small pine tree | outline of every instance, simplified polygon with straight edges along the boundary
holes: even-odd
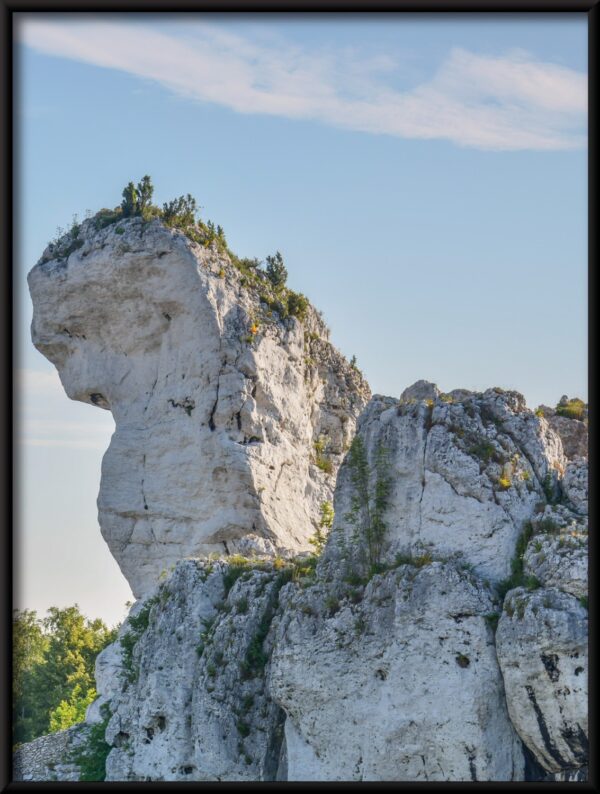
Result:
[[[281,254],[278,250],[275,255],[266,257],[266,274],[272,285],[276,288],[280,288],[284,286],[286,282],[288,273]]]
[[[123,200],[121,204],[123,217],[134,217],[138,212],[138,193],[136,187],[133,182],[129,182],[122,192]]]
[[[149,175],[145,175],[138,184],[136,189],[138,198],[137,207],[137,212],[144,217],[150,208],[151,208],[154,189]]]
[[[195,199],[189,193],[185,197],[181,196],[167,203],[163,203],[163,211],[162,215],[163,219],[167,225],[185,228],[194,224],[197,210],[197,204]]]

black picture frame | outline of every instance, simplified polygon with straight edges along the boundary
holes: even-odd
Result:
[[[3,639],[0,660],[0,791],[63,790],[63,783],[26,783],[12,781],[11,758],[11,628],[14,573],[12,564],[18,520],[14,508],[13,495],[16,484],[14,473],[18,463],[13,438],[13,416],[18,396],[13,378],[15,329],[17,325],[16,308],[12,301],[14,284],[11,264],[15,253],[13,229],[18,219],[12,209],[17,190],[15,162],[19,133],[14,113],[13,23],[15,14],[26,12],[82,12],[91,13],[124,12],[161,12],[165,13],[206,12],[256,14],[309,14],[319,16],[345,14],[485,14],[541,15],[579,12],[588,18],[588,77],[589,83],[588,148],[588,369],[590,386],[589,403],[595,405],[595,332],[596,197],[597,115],[597,46],[599,19],[598,0],[416,0],[377,0],[371,3],[362,3],[355,0],[291,0],[280,2],[273,0],[239,0],[232,2],[213,0],[177,0],[169,4],[161,0],[91,0],[85,3],[66,0],[0,0],[0,34],[2,45],[2,132],[1,136],[2,178],[0,229],[4,258],[1,274],[3,299],[1,361],[5,384],[0,396],[0,406],[3,418],[1,443],[2,455],[1,502],[4,515],[0,575],[3,584],[0,614],[0,632]],[[535,783],[535,791],[567,789],[598,791],[595,699],[596,685],[592,671],[589,682],[589,708],[591,747],[588,784]],[[133,789],[174,789],[236,788],[238,784],[178,783],[76,783],[68,785],[84,789],[115,785]],[[596,587],[590,576],[590,670],[595,671],[595,623]],[[592,419],[590,462],[590,523],[594,528],[595,504],[594,423]],[[463,783],[432,784],[382,783],[377,785],[392,788],[463,789]],[[504,788],[505,783],[470,783],[469,788]],[[593,528],[589,538],[591,561],[596,559],[596,541]],[[512,783],[511,787],[529,787],[530,783]],[[305,784],[273,784],[283,787]],[[253,789],[263,784],[244,784]],[[327,784],[339,788],[349,784]]]

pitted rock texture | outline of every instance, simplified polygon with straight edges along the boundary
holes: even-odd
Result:
[[[524,568],[526,573],[536,577],[545,586],[558,588],[578,598],[587,597],[588,587],[588,562],[587,533],[578,528],[555,534],[542,534],[535,537],[529,542],[524,557]]]
[[[107,781],[146,780],[192,781],[275,780],[279,765],[285,715],[266,694],[264,684],[268,653],[263,648],[284,576],[274,569],[238,571],[227,564],[185,560],[177,565],[174,572],[145,602],[138,602],[110,653],[120,657],[120,666],[116,671],[117,689],[111,681],[109,691],[99,690],[102,698],[110,697],[111,716],[106,735],[112,748],[107,761]],[[134,643],[130,655],[114,649]]]
[[[461,391],[417,400],[408,389],[400,401],[374,396],[359,420],[358,433],[363,441],[372,471],[379,449],[385,455],[391,488],[384,517],[387,525],[383,561],[392,562],[397,553],[412,553],[417,549],[442,557],[461,556],[483,578],[495,582],[508,576],[516,542],[525,522],[531,519],[539,505],[559,492],[560,482],[566,463],[560,439],[549,427],[546,421],[527,409],[523,398],[519,393],[490,389],[480,395]],[[343,548],[350,546],[354,528],[348,522],[354,489],[347,457],[338,475],[335,504],[334,542],[329,544],[326,555],[335,567],[343,555]],[[420,382],[418,393],[435,394]]]
[[[149,593],[163,570],[184,557],[222,553],[293,553],[310,548],[307,542],[318,524],[320,504],[331,499],[337,468],[354,432],[355,421],[370,395],[362,376],[329,344],[327,328],[311,306],[303,323],[292,317],[282,321],[261,299],[226,255],[196,243],[157,220],[146,222],[136,217],[98,230],[93,218],[84,222],[79,233],[80,246],[61,259],[52,259],[54,249],[48,249],[28,277],[34,309],[32,335],[35,346],[56,366],[68,397],[111,410],[117,427],[103,461],[98,508],[102,533],[137,597]],[[316,466],[315,442],[322,448],[321,467]]]
[[[573,510],[581,515],[587,515],[588,511],[588,464],[587,459],[581,458],[568,463],[562,481],[562,487],[564,495]]]
[[[288,780],[347,780],[448,781],[523,780],[524,764],[522,748],[508,718],[502,681],[495,654],[493,632],[484,616],[494,610],[493,598],[481,582],[450,564],[434,562],[421,568],[406,564],[373,579],[360,589],[339,583],[321,583],[295,592],[290,585],[281,595],[287,599],[277,627],[268,690],[288,715],[285,728]]]
[[[528,592],[522,587],[507,593],[496,636],[498,658],[502,671],[511,720],[522,739],[545,769],[556,774],[587,766],[588,754],[587,678],[587,648],[588,620],[587,609],[573,596],[554,588],[543,588]]]

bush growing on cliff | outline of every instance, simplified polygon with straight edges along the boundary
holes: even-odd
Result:
[[[104,781],[106,774],[106,759],[112,747],[105,740],[106,729],[111,715],[108,704],[104,703],[101,708],[102,722],[94,723],[89,729],[87,740],[84,745],[71,752],[69,761],[79,766],[79,782],[91,782]]]
[[[130,217],[141,216],[145,218],[149,217],[153,214],[157,214],[152,210],[158,210],[152,206],[152,198],[154,190],[151,179],[149,175],[144,175],[139,183],[136,186],[133,182],[129,182],[122,192],[121,212],[123,217]]]
[[[197,200],[188,193],[186,196],[181,196],[169,202],[163,203],[162,217],[163,221],[169,226],[183,228],[195,224],[195,217],[197,210]]]
[[[571,419],[575,419],[581,421],[585,418],[585,403],[580,398],[573,398],[568,400],[561,400],[556,407],[556,413],[560,416]]]
[[[308,299],[301,293],[297,293],[290,290],[287,296],[287,306],[288,314],[301,320],[305,319],[309,304]]]
[[[388,473],[389,465],[387,450],[379,443],[375,450],[373,470],[369,465],[365,447],[361,436],[355,436],[351,445],[348,457],[351,481],[354,489],[351,501],[351,508],[344,518],[354,527],[353,540],[358,551],[371,574],[381,570],[383,546],[387,527],[384,517],[387,507],[391,484],[391,480]]]
[[[273,287],[278,288],[284,287],[287,280],[288,273],[283,261],[283,257],[278,250],[274,255],[266,257],[266,274]]]

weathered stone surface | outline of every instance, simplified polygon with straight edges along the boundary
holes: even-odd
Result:
[[[587,611],[574,596],[553,588],[543,588],[530,592],[518,587],[507,594],[496,634],[497,653],[504,680],[509,714],[512,722],[522,739],[546,770],[556,773],[577,769],[587,765],[588,752],[587,681]]]
[[[78,766],[70,760],[71,754],[85,744],[89,729],[88,725],[80,724],[66,730],[43,736],[23,745],[13,753],[13,781],[79,781],[80,771]]]
[[[585,421],[568,418],[557,413],[555,409],[548,406],[542,405],[540,409],[550,426],[560,437],[562,442],[565,455],[570,460],[580,457],[588,457],[588,438],[587,409]],[[564,405],[568,402],[568,398],[564,395],[561,401]]]
[[[260,289],[251,288],[226,255],[200,245],[156,219],[147,223],[136,217],[98,230],[91,218],[80,226],[81,246],[62,259],[50,259],[56,253],[48,249],[28,277],[34,309],[32,332],[33,343],[57,368],[68,397],[111,410],[117,426],[104,460],[98,506],[101,531],[137,597],[150,591],[162,570],[186,556],[241,551],[272,555],[309,549],[307,541],[318,525],[320,504],[331,499],[336,469],[354,432],[355,420],[369,396],[368,385],[327,340],[328,330],[311,306],[303,323],[292,317],[282,320],[261,299]],[[315,441],[323,448],[321,469],[315,463]]]
[[[181,780],[274,780],[279,764],[284,715],[265,693],[264,679],[267,656],[248,660],[249,647],[262,655],[262,642],[266,637],[282,580],[275,570],[248,570],[227,590],[235,576],[225,562],[209,563],[189,560],[178,563],[172,575],[143,603],[138,603],[128,623],[122,628],[120,642],[128,643],[127,635],[137,640],[128,660],[121,655],[121,666],[118,671],[119,691],[109,681],[112,713],[106,736],[113,747],[107,762],[107,780]],[[136,618],[146,615],[139,630],[135,630]],[[229,583],[223,575],[229,570]]]
[[[559,478],[566,464],[560,440],[544,420],[528,410],[520,393],[491,389],[482,394],[468,395],[457,401],[448,394],[409,403],[374,396],[359,420],[359,429],[373,470],[379,447],[385,451],[391,487],[385,518],[387,529],[383,561],[392,562],[397,553],[410,553],[419,548],[439,557],[461,555],[481,577],[497,582],[508,575],[516,541],[526,521],[531,519],[539,503],[547,500],[547,494],[558,490]],[[347,460],[339,471],[336,493],[334,535],[350,545],[353,531],[347,520],[353,493],[352,475]],[[340,557],[339,543],[328,545],[327,556],[335,566]]]
[[[578,513],[582,515],[587,515],[588,511],[588,464],[587,459],[580,458],[569,463],[566,468],[562,481],[562,487],[564,495],[571,507]]]
[[[424,380],[420,380],[405,389],[400,396],[400,402],[411,402],[431,399],[435,400],[440,393],[436,384]]]
[[[574,529],[568,532],[561,532],[557,534],[544,534],[536,536],[529,542],[524,557],[524,568],[526,573],[535,576],[544,586],[558,588],[578,598],[587,597],[588,585],[588,566],[587,533],[581,530]]]
[[[408,564],[374,578],[362,589],[329,582],[295,591],[291,585],[283,591],[284,609],[278,624],[269,679],[269,692],[287,713],[286,736],[288,780],[385,780],[404,781],[463,780],[523,780],[524,763],[521,747],[508,718],[501,677],[495,655],[493,633],[484,616],[494,610],[493,600],[481,582],[450,564],[432,563],[421,568]]]

